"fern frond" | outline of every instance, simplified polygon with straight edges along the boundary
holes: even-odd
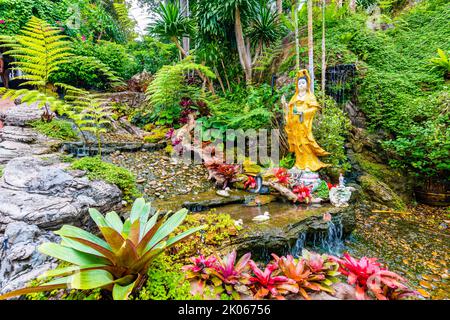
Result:
[[[72,56],[70,42],[66,36],[61,35],[61,29],[51,26],[46,22],[33,16],[29,21],[14,38],[3,36],[0,37],[1,46],[10,48],[4,53],[11,56],[15,59],[14,66],[22,71],[24,75],[14,78],[17,79],[28,80],[25,84],[40,88],[45,88],[48,82],[49,77],[53,72],[57,71],[60,66],[69,62]]]

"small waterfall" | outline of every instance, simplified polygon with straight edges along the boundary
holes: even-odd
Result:
[[[297,257],[301,256],[303,248],[310,249],[314,251],[326,253],[336,255],[340,255],[344,251],[345,247],[343,233],[343,225],[340,217],[332,220],[328,222],[328,227],[327,231],[310,233],[308,234],[305,232],[300,233],[298,238],[296,241],[294,246],[290,248],[289,252],[292,256]]]
[[[290,250],[290,254],[296,258],[297,258],[301,255],[302,251],[305,246],[306,239],[307,233],[305,232],[301,232],[303,233],[300,233],[298,238],[296,241],[295,245]]]

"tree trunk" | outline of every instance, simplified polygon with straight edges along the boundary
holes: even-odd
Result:
[[[199,70],[195,70],[195,71],[198,75],[204,82],[208,84],[208,87],[211,92],[211,93],[215,94],[215,91],[211,80],[207,77],[200,71]],[[188,54],[181,45],[179,41],[176,37],[172,37],[171,39],[179,50],[183,58],[187,57],[188,55]]]
[[[313,39],[313,2],[312,0],[308,0],[308,54],[308,67],[311,80],[310,86],[310,90],[314,95],[314,51],[313,44],[314,46]]]
[[[296,0],[294,4],[294,21],[295,35],[295,39],[296,59],[296,67],[297,71],[300,70],[300,61],[299,42],[299,37],[298,18],[298,1]]]
[[[325,1],[327,0],[322,0],[322,65],[321,86],[323,94],[323,97],[325,97],[326,74],[326,52],[325,23],[325,9],[326,5]]]
[[[252,71],[250,58],[247,53],[247,49],[243,34],[243,31],[241,19],[240,12],[239,8],[236,8],[235,13],[235,32],[238,51],[240,62],[243,68],[247,84],[250,84],[252,80]]]
[[[180,0],[180,9],[184,17],[189,17],[190,14],[189,9],[189,0]],[[190,38],[186,36],[184,36],[182,42],[184,51],[189,55],[190,47]]]
[[[283,0],[276,0],[276,4],[277,10],[278,15],[281,15],[283,11]]]

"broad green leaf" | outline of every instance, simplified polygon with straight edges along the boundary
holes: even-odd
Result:
[[[51,277],[55,277],[66,276],[79,271],[84,270],[101,268],[105,268],[105,265],[99,264],[93,264],[95,265],[74,266],[72,266],[64,268],[59,268],[51,270],[48,271],[38,277],[37,279],[40,280]]]
[[[170,217],[158,230],[153,237],[146,247],[146,251],[153,247],[154,246],[171,233],[183,222],[188,212],[188,210],[186,209],[182,209],[177,212]]]
[[[89,213],[91,217],[100,229],[102,227],[107,227],[108,225],[107,221],[105,219],[101,213],[97,210],[93,208],[89,208]]]
[[[111,246],[106,242],[102,239],[80,228],[68,225],[64,225],[60,230],[53,232],[56,234],[62,236],[74,238],[82,238],[99,245],[108,250],[111,250]]]
[[[200,226],[198,227],[192,228],[178,235],[167,240],[166,244],[167,248],[177,243],[178,242],[194,233],[206,228],[206,226]]]
[[[159,219],[156,224],[153,224],[151,229],[149,229],[141,240],[137,247],[137,251],[139,255],[142,255],[145,251],[148,244],[154,236],[155,234],[163,223],[164,223],[164,219]]]
[[[109,261],[102,257],[89,254],[70,248],[54,243],[44,243],[38,247],[38,251],[42,253],[53,257],[76,265],[81,265],[104,264],[108,265]]]
[[[89,270],[87,271],[82,271],[71,276],[71,280],[70,287],[74,289],[81,289],[85,290],[99,288],[109,285],[114,283],[114,279],[112,275],[108,271],[102,270]]]
[[[122,233],[123,225],[123,223],[119,216],[115,211],[111,211],[106,214],[105,218],[110,227],[111,227],[117,231],[117,232]]]
[[[129,295],[130,295],[134,287],[137,282],[137,280],[126,286],[122,286],[117,283],[114,284],[113,291],[113,299],[116,300],[127,300]]]
[[[144,212],[145,206],[146,204],[144,198],[139,198],[135,200],[131,210],[130,216],[130,220],[131,224],[135,221],[140,218],[141,214],[145,213]]]
[[[122,232],[122,235],[124,238],[128,238],[129,232],[131,227],[131,223],[130,219],[127,219],[124,224]]]
[[[8,292],[2,295],[0,295],[0,300],[4,300],[10,298],[26,294],[33,293],[48,291],[51,291],[56,289],[60,289],[67,288],[67,280],[64,280],[60,282],[62,283],[48,284],[50,283],[46,284],[40,286],[24,288]]]
[[[115,264],[116,260],[115,256],[111,249],[109,250],[97,244],[81,238],[62,237],[61,245],[67,246],[83,252],[104,257],[109,260],[113,264]]]

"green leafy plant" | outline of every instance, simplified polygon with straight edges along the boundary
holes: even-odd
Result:
[[[51,122],[47,122],[39,120],[31,122],[31,126],[39,132],[49,137],[64,140],[77,140],[78,136],[76,132],[73,128],[71,122],[64,120],[54,119]]]
[[[148,271],[148,278],[143,287],[142,287],[134,298],[136,300],[190,300],[197,299],[197,297],[191,294],[191,288],[189,282],[185,278],[185,274],[181,270],[181,264],[174,264],[167,254],[163,253],[156,258],[152,263]]]
[[[116,185],[122,190],[124,200],[128,201],[132,201],[132,199],[138,197],[140,194],[136,186],[136,176],[126,169],[103,161],[97,157],[85,157],[75,160],[71,165],[71,169],[86,170],[88,178],[93,180],[100,179]]]
[[[56,233],[62,238],[61,244],[51,243],[44,243],[39,248],[40,252],[58,259],[69,262],[71,266],[46,272],[42,277],[54,279],[38,287],[21,289],[0,296],[3,299],[27,293],[65,288],[85,290],[100,288],[111,290],[114,300],[125,300],[145,276],[151,264],[155,257],[184,238],[202,229],[202,227],[191,229],[175,237],[167,238],[183,221],[188,213],[184,208],[168,218],[166,216],[160,219],[158,212],[151,216],[151,207],[142,197],[135,201],[129,217],[123,222],[116,212],[109,212],[104,216],[95,209],[90,209],[89,213],[101,232],[103,239],[77,227],[65,225]]]
[[[433,57],[430,61],[433,65],[433,69],[443,74],[445,78],[449,78],[450,76],[450,55],[449,53],[445,53],[442,49],[438,49],[437,51],[438,57]]]
[[[75,124],[84,136],[83,132],[90,132],[94,134],[97,140],[98,154],[101,158],[102,151],[101,144],[101,134],[107,132],[107,128],[111,123],[112,114],[110,110],[111,108],[108,102],[103,98],[97,94],[91,94],[83,90],[70,90],[68,94],[65,98],[70,103],[71,107],[65,109],[65,113],[74,120]],[[87,143],[87,139],[85,137],[85,143]]]
[[[35,90],[24,89],[14,90],[0,89],[0,94],[5,98],[9,97],[14,99],[20,96],[23,102],[38,102],[40,106],[45,106],[48,114],[50,112],[49,107],[57,108],[62,106],[63,104],[56,96],[49,79],[52,73],[56,72],[61,66],[69,62],[72,55],[71,53],[70,42],[66,36],[62,35],[60,29],[49,25],[48,23],[33,16],[28,23],[21,29],[20,34],[13,37],[4,35],[0,36],[1,47],[6,47],[10,49],[5,52],[17,61],[12,62],[13,70],[20,70],[24,74],[13,78],[25,81],[20,86],[29,86],[35,88]],[[58,87],[65,87],[65,85],[60,83],[54,83]]]

